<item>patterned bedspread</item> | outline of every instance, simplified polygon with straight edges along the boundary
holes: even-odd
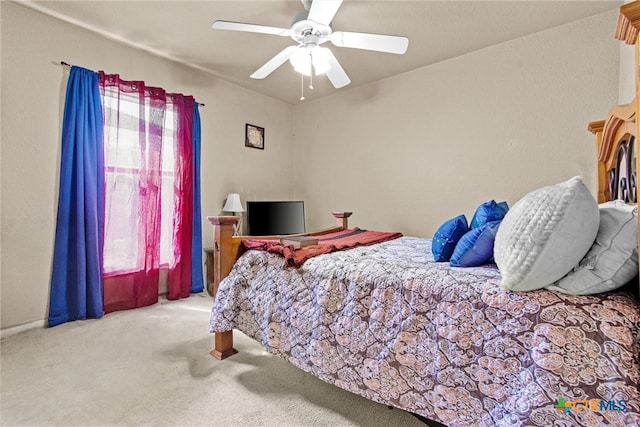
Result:
[[[627,293],[611,293],[594,296],[571,296],[544,290],[518,293],[499,289],[499,272],[494,265],[475,268],[452,268],[446,263],[433,263],[430,240],[404,237],[388,242],[320,256],[307,260],[301,268],[285,268],[284,258],[261,251],[248,251],[238,260],[229,276],[221,283],[211,314],[210,332],[240,330],[292,364],[328,382],[378,402],[395,406],[451,426],[555,426],[640,425],[640,305]]]

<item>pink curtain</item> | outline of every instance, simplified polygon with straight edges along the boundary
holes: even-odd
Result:
[[[188,297],[191,278],[191,238],[193,207],[192,187],[193,183],[191,130],[194,102],[192,97],[165,93],[164,89],[145,86],[144,81],[122,81],[118,75],[107,75],[100,71],[100,86],[103,103],[105,132],[105,241],[103,275],[104,281],[104,308],[106,313],[154,304],[158,301],[160,269],[165,268],[169,271],[169,298]],[[188,235],[189,245],[184,244]]]
[[[194,101],[193,97],[180,95],[171,95],[175,111],[176,125],[176,158],[181,159],[175,163],[174,188],[173,232],[173,260],[169,269],[169,282],[168,299],[175,299],[189,297],[191,288],[191,269],[193,218],[193,190],[194,186],[193,179],[193,117]]]

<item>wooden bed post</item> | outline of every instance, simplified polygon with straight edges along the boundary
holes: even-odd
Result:
[[[609,187],[608,176],[606,172],[606,164],[598,158],[597,161],[598,180],[597,185],[597,202],[602,203],[607,200],[609,200],[607,193],[609,193]],[[596,149],[597,153],[600,153],[602,144],[602,135],[605,124],[605,120],[589,122],[588,130],[596,136]]]
[[[336,218],[336,222],[337,226],[342,228],[343,229],[347,229],[348,227],[348,219],[352,214],[352,212],[332,212],[332,215]]]
[[[222,279],[229,274],[235,261],[235,257],[232,253],[232,246],[233,228],[238,223],[240,218],[236,216],[218,216],[208,218],[214,228],[214,249],[213,253],[214,263],[213,294],[214,300],[217,293],[218,287]],[[226,331],[228,332],[215,333],[214,344],[214,349],[209,353],[220,361],[238,352],[233,347],[233,331]]]

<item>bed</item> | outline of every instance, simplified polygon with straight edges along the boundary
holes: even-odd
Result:
[[[209,217],[214,229],[214,303],[211,315],[211,332],[216,333],[212,355],[221,360],[233,355],[233,329],[237,329],[261,343],[269,351],[325,381],[380,403],[393,406],[449,426],[499,426],[640,425],[640,308],[637,278],[621,289],[586,295],[573,295],[546,288],[533,290],[505,289],[510,251],[499,250],[496,237],[496,262],[464,268],[453,267],[447,262],[434,262],[434,247],[438,240],[386,234],[334,252],[320,250],[308,257],[280,244],[280,236],[246,237],[232,235],[238,217]],[[623,199],[622,204],[635,205],[637,199],[635,146],[637,99],[633,104],[613,108],[606,120],[588,124],[596,138],[598,172],[597,207],[612,199]],[[636,43],[640,19],[640,4],[623,5],[615,36],[631,44]],[[351,238],[366,231],[348,227],[349,212],[335,212],[336,227],[311,234],[326,245],[345,235]],[[507,216],[497,232],[506,228]],[[632,239],[637,246],[637,231]]]

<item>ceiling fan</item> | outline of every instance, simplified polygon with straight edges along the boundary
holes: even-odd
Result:
[[[301,0],[305,9],[293,18],[288,29],[245,23],[217,20],[212,24],[212,28],[218,29],[261,33],[280,36],[290,36],[297,44],[285,48],[253,73],[250,77],[256,79],[262,79],[268,76],[285,62],[289,60],[297,71],[304,75],[325,74],[331,82],[335,88],[341,88],[352,82],[331,51],[327,48],[319,46],[330,40],[334,46],[369,50],[397,54],[404,54],[408,46],[408,39],[404,37],[387,35],[337,31],[333,31],[330,24],[341,5],[343,0]]]

